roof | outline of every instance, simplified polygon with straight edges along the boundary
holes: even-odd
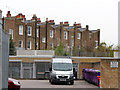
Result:
[[[36,25],[41,26],[45,24],[43,23],[41,23]]]
[[[53,58],[53,63],[72,63],[72,59],[64,58]]]
[[[68,30],[73,29],[74,29],[74,26],[70,26],[66,27],[63,27]]]
[[[93,33],[99,32],[96,30],[89,30]]]
[[[86,28],[78,28],[78,30],[82,32],[86,30]]]
[[[60,26],[59,24],[57,25],[50,25],[55,29]]]
[[[32,23],[34,21],[30,20],[26,20],[25,23]]]

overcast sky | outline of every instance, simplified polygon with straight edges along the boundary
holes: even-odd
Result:
[[[120,1],[120,0],[0,0],[0,8],[3,12],[3,16],[6,16],[7,11],[11,11],[12,16],[14,16],[18,14],[18,13],[22,13],[27,16],[26,17],[27,19],[31,19],[34,13],[35,14],[36,14],[38,18],[41,18],[41,21],[45,21],[45,19],[47,16],[49,20],[55,20],[55,23],[58,24],[62,21],[69,21],[70,25],[73,25],[74,22],[81,23],[81,24],[83,28],[87,25],[89,25],[89,29],[92,30],[100,29],[101,31],[100,36],[101,42],[103,42],[105,41],[108,45],[113,44],[116,46],[118,43],[118,1]]]

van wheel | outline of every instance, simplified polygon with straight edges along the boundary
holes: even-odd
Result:
[[[70,85],[74,85],[74,81],[72,81],[71,80]]]
[[[51,79],[49,79],[50,84],[51,83]]]
[[[53,80],[51,79],[50,78],[50,83],[53,84],[54,84]]]

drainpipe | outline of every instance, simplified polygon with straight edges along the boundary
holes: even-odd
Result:
[[[25,23],[25,50],[27,50],[27,43],[26,45],[27,41],[27,23]]]
[[[76,25],[76,21],[74,24],[74,48],[75,46],[75,40],[76,34],[75,36]]]
[[[79,81],[80,79],[80,58],[79,60]]]
[[[5,20],[3,16],[2,23],[3,21],[2,28],[4,31],[5,29]]]
[[[37,40],[36,36],[37,24],[37,17],[35,17],[35,51],[36,49],[36,44]]]
[[[45,25],[46,29],[46,40],[45,49],[47,49],[47,30],[48,22],[48,18],[46,18],[46,27]]]
[[[38,49],[40,50],[40,25],[39,28],[39,45]]]

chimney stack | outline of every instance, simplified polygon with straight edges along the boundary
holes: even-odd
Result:
[[[76,24],[77,28],[81,28],[81,23],[78,23]]]
[[[76,22],[74,22],[73,26],[76,26]]]
[[[49,24],[54,25],[55,24],[54,20],[49,20],[49,22],[48,20]]]
[[[48,18],[46,18],[46,21],[48,21]]]
[[[34,21],[37,17],[36,14],[33,14],[32,20]]]
[[[63,25],[63,22],[60,22],[60,25]]]
[[[7,17],[11,17],[10,11],[8,11],[7,16]]]
[[[69,22],[67,20],[65,23],[64,21],[64,26],[69,26]]]
[[[90,29],[89,28],[89,25],[86,25],[86,30]]]
[[[40,18],[37,18],[37,23],[40,23],[41,22]]]

